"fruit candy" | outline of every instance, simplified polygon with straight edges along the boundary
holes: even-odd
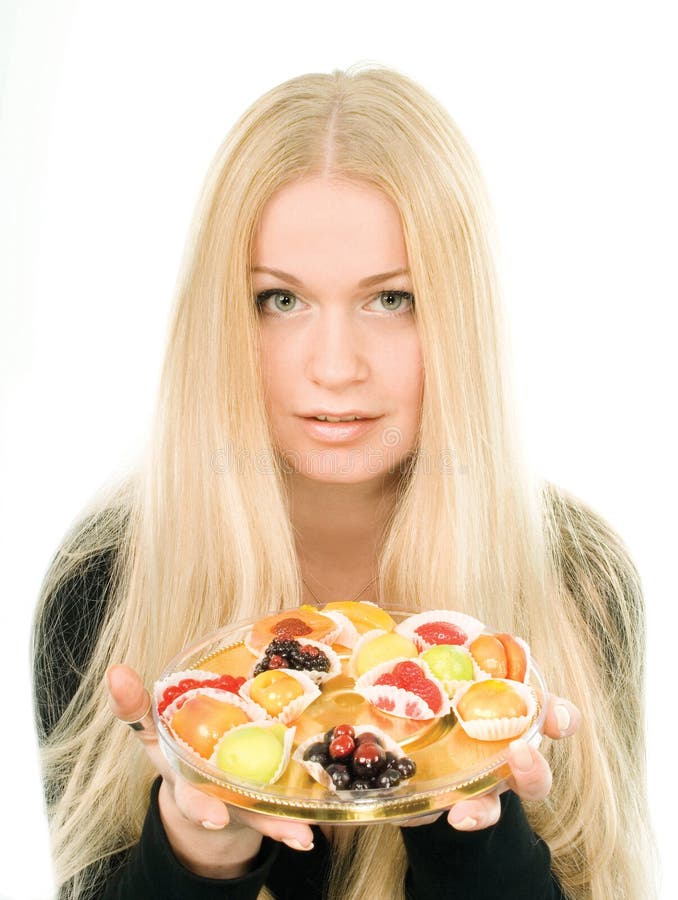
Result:
[[[527,704],[511,685],[495,678],[473,683],[457,703],[457,711],[460,717],[467,721],[475,719],[490,719],[510,717],[518,717],[527,715]]]
[[[304,687],[301,683],[282,669],[271,669],[259,673],[253,680],[249,687],[249,695],[253,701],[263,708],[271,716],[277,716],[294,700],[304,694]]]
[[[260,619],[252,628],[246,640],[247,644],[254,653],[258,654],[274,639],[290,640],[298,637],[317,641],[330,640],[332,634],[337,632],[337,625],[332,619],[311,608],[304,607],[285,611]]]
[[[301,671],[330,672],[331,663],[327,653],[312,644],[307,644],[291,639],[276,639],[268,645],[263,656],[254,668],[254,676],[270,669],[293,669]]]
[[[190,690],[198,688],[213,688],[237,694],[245,679],[239,676],[235,677],[229,674],[219,675],[195,671],[195,677],[191,677],[184,673],[177,682],[172,683],[165,687],[158,702],[158,714],[163,715],[168,707],[179,697]]]
[[[375,633],[374,636],[367,635],[356,647],[351,662],[351,666],[358,678],[371,669],[387,661],[401,657],[408,657],[413,658],[418,655],[418,651],[414,643],[403,635],[395,633]]]
[[[244,724],[250,721],[248,715],[240,707],[205,694],[194,694],[174,713],[170,724],[175,734],[189,745],[201,756],[206,759],[210,757],[217,742],[223,734],[235,726]]]
[[[326,733],[321,741],[312,739],[298,749],[295,758],[304,764],[314,777],[337,790],[367,790],[393,788],[416,773],[416,764],[411,758],[403,756],[398,745],[384,734],[378,734],[362,726],[340,724]],[[324,778],[320,775],[324,770]]]
[[[493,635],[485,634],[480,635],[471,643],[469,650],[481,669],[496,678],[507,678],[514,681],[524,681],[526,677],[528,664],[527,652],[522,644],[514,637],[507,633],[497,633]]]
[[[425,661],[434,676],[444,683],[449,682],[453,684],[463,681],[471,681],[474,677],[473,663],[467,650],[461,647],[441,644],[433,646],[422,654],[421,659]]]
[[[360,601],[335,601],[325,605],[324,610],[342,613],[353,623],[359,633],[365,633],[371,630],[378,629],[388,632],[395,628],[395,621],[386,611],[371,603]]]
[[[443,696],[439,687],[427,677],[421,666],[414,662],[402,661],[395,665],[390,673],[384,673],[373,682],[374,686],[385,685],[400,688],[415,694],[423,700],[434,715],[439,713],[443,705]]]
[[[440,622],[435,621],[422,624],[415,629],[415,632],[429,644],[434,645],[444,644],[449,645],[462,645],[467,641],[468,637],[465,631],[453,623],[444,621]]]
[[[262,784],[269,784],[275,781],[284,771],[286,759],[289,755],[294,729],[287,729],[277,722],[275,725],[253,724],[243,725],[228,732],[217,744],[211,760],[222,771],[237,778]]]

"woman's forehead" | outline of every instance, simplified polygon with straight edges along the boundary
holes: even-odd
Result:
[[[307,270],[320,272],[324,267],[341,268],[347,279],[353,278],[355,283],[378,274],[408,267],[407,253],[399,212],[388,196],[374,186],[359,182],[338,181],[328,178],[312,178],[288,184],[275,193],[264,206],[255,234],[252,257],[252,271],[271,268],[299,277]]]

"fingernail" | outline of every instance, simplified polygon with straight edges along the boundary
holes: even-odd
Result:
[[[513,768],[521,772],[526,772],[530,770],[533,764],[530,749],[526,742],[522,738],[514,741],[510,743],[511,759],[511,763]]]
[[[559,704],[554,707],[554,713],[560,734],[563,735],[568,731],[571,723],[571,717],[568,708],[561,704]]]
[[[457,822],[452,822],[453,827],[458,830],[470,830],[476,827],[479,822],[474,818],[468,816]]]
[[[302,845],[300,841],[296,839],[289,839],[282,842],[292,849],[302,851],[307,851],[312,850],[314,846],[313,842],[311,842],[307,845]]]
[[[220,830],[225,827],[225,823],[219,824],[213,822],[209,820],[203,820],[201,823],[202,827],[208,830]]]

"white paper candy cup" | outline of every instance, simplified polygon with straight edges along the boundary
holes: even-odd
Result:
[[[330,668],[327,672],[319,670],[310,670],[304,669],[303,673],[315,683],[319,685],[335,677],[341,673],[341,662],[339,657],[333,649],[328,645],[321,642],[310,640],[299,640],[300,646],[309,645],[316,647],[324,653],[328,658],[330,664]],[[252,667],[250,674],[250,678],[254,677],[253,673],[260,661],[264,659],[265,654],[261,654]],[[284,671],[288,672],[294,671],[285,667]]]
[[[293,678],[302,686],[304,693],[288,703],[277,716],[273,716],[257,704],[257,708],[262,709],[266,718],[273,719],[286,725],[298,718],[303,711],[322,693],[314,681],[301,671],[290,669],[281,669],[281,671]],[[250,678],[241,686],[241,695],[252,703],[256,703],[251,698],[250,691],[254,678]]]
[[[476,719],[465,721],[457,711],[458,703],[472,685],[466,685],[458,689],[453,698],[451,704],[460,725],[469,737],[479,740],[488,741],[506,740],[517,737],[525,732],[534,718],[538,706],[536,697],[532,689],[526,684],[506,679],[494,679],[510,686],[524,699],[527,709],[527,715],[516,717],[505,717],[493,719]]]
[[[244,781],[250,781],[257,784],[273,784],[281,777],[289,762],[296,729],[293,726],[285,729],[282,752],[281,761],[272,778],[267,781],[256,781],[235,775],[232,776]],[[229,730],[216,744],[212,755],[209,760],[210,764],[217,768],[222,775],[230,775],[217,765],[217,760],[219,748],[224,739],[236,732],[255,727],[262,728],[278,727],[280,723],[269,719],[261,722],[244,724]]]
[[[416,629],[423,625],[438,622],[445,622],[456,626],[463,631],[466,636],[463,646],[467,647],[484,629],[484,624],[472,616],[457,611],[440,609],[428,611],[413,615],[396,625],[395,631],[411,639],[421,652],[435,645],[430,643],[417,633]]]
[[[329,620],[335,626],[327,634],[323,636],[323,643],[330,645],[336,642],[337,636],[341,630],[341,625],[336,622],[333,618],[326,613],[315,610],[313,611]],[[255,647],[252,643],[251,639],[254,629],[250,629],[245,636],[244,643],[247,649],[256,657],[261,657],[267,646],[274,640],[278,639],[278,635],[272,634],[267,644],[262,648]],[[316,643],[312,640],[307,640],[304,635],[300,635],[293,638],[301,643]],[[288,618],[296,618],[295,613],[298,610],[290,609]]]
[[[360,635],[354,623],[342,612],[331,610],[325,610],[322,614],[334,620],[341,630],[331,643],[340,645],[349,649],[353,648],[359,639]]]
[[[404,657],[391,660],[372,668],[355,682],[355,691],[379,709],[401,718],[424,720],[446,716],[450,710],[450,701],[441,682],[433,676],[429,668],[423,660]],[[374,683],[383,675],[392,672],[396,665],[402,661],[412,662],[422,670],[427,679],[434,683],[440,694],[441,705],[438,711],[434,712],[423,699],[411,691],[390,685],[378,685]]]
[[[304,767],[311,777],[331,791],[341,794],[350,792],[337,789],[330,776],[320,763],[303,760],[304,753],[312,744],[325,741],[325,732],[308,739],[298,746],[291,758]],[[354,730],[356,737],[366,732],[374,733],[380,740],[385,750],[391,752],[399,759],[407,756],[399,744],[382,730],[372,725],[355,725]]]
[[[459,645],[449,645],[467,656],[471,662],[473,670],[473,678],[462,680],[444,679],[434,674],[433,675],[443,687],[449,698],[452,698],[458,689],[463,686],[469,685],[475,681],[485,680],[491,677],[480,668],[468,649]],[[419,661],[427,664],[427,660],[423,659],[423,654],[419,657]],[[439,646],[449,646],[447,645],[436,645]]]

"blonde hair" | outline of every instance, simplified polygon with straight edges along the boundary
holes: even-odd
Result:
[[[512,630],[528,639],[554,693],[570,698],[583,712],[578,736],[546,747],[554,772],[553,792],[545,802],[525,806],[532,825],[551,847],[553,867],[571,900],[651,897],[651,853],[644,792],[643,689],[644,627],[640,581],[626,548],[608,524],[580,501],[529,474],[523,462],[511,394],[491,210],[476,160],[460,131],[439,103],[402,73],[376,65],[292,78],[263,95],[242,115],[218,151],[205,181],[181,273],[149,446],[138,470],[98,498],[65,540],[44,581],[36,628],[36,653],[46,641],[43,611],[59,586],[90,557],[115,549],[115,567],[103,626],[74,698],[41,747],[57,875],[69,897],[77,898],[105,858],[138,841],[153,772],[136,739],[112,722],[101,683],[108,665],[123,661],[137,669],[150,685],[169,659],[198,636],[238,619],[301,603],[301,580],[290,519],[284,467],[273,446],[264,406],[258,356],[258,330],[249,270],[254,229],[266,200],[285,183],[316,174],[368,181],[386,193],[400,211],[412,276],[425,374],[419,445],[405,470],[379,560],[379,599],[402,606],[464,609],[500,629]],[[399,829],[392,826],[335,829],[331,897],[356,900],[383,884],[381,897],[403,898],[406,860]]]

